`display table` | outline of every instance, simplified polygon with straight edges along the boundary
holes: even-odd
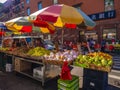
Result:
[[[6,52],[0,52],[2,56],[0,57],[2,57],[0,61],[1,63],[0,62],[0,67],[2,67],[9,63],[12,64],[13,68],[13,70],[14,72],[22,74],[31,78],[42,82],[42,86],[44,86],[45,82],[59,75],[59,74],[61,70],[60,71],[60,66],[52,65],[51,65],[44,63],[42,59],[40,60],[33,58],[15,55],[10,54]],[[5,57],[6,57],[10,56],[11,58],[11,60],[10,63],[8,59],[10,58],[6,58],[8,60],[3,60],[3,54],[4,56]]]

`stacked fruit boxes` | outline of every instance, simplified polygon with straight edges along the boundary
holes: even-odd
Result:
[[[72,80],[66,80],[58,79],[58,90],[79,90],[79,77],[74,75],[72,76]]]

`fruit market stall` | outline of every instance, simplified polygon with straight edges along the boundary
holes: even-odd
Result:
[[[83,90],[107,90],[108,84],[108,72],[110,72],[113,64],[112,56],[106,53],[100,52],[92,52],[94,53],[90,53],[86,55],[79,55],[76,59],[74,63],[75,66],[82,67],[84,68],[83,73]]]
[[[47,50],[45,48],[41,47],[30,48],[22,47],[11,48],[5,47],[7,48],[2,47],[0,50],[0,52],[4,54],[5,58],[6,57],[10,55],[12,58],[11,63],[7,62],[3,64],[11,64],[13,67],[11,71],[16,71],[14,72],[20,73],[34,79],[42,82],[42,84],[43,86],[46,81],[55,77],[58,76],[61,70],[61,66],[63,65],[64,61],[68,61],[69,64],[73,64],[72,63],[77,56],[78,54],[78,52],[73,50],[70,51],[69,49],[67,52],[67,50],[63,52],[59,52]],[[3,61],[2,59],[1,61]],[[6,68],[5,66],[4,68]]]
[[[110,72],[111,68],[113,63],[112,56],[106,53],[100,52],[92,52],[94,53],[90,53],[86,55],[79,55],[76,59],[74,63],[76,66],[80,66],[80,67],[93,69],[98,70],[109,72]]]

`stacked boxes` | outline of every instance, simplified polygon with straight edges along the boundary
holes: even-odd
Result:
[[[58,90],[79,90],[79,77],[74,75],[72,76],[72,80],[66,80],[58,79]]]

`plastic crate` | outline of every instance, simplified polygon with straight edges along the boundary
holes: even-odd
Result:
[[[90,78],[94,79],[103,80],[103,81],[108,80],[108,72],[101,71],[97,70],[95,70],[84,68],[83,72],[84,70],[83,75],[85,78]]]
[[[88,78],[84,78],[83,81],[83,90],[107,90],[108,86],[108,81],[106,81],[95,79]]]
[[[62,85],[58,84],[58,89],[60,90],[79,90],[79,84],[79,83],[76,84],[70,87],[66,87]],[[78,88],[78,89],[77,89],[77,88]]]
[[[72,80],[66,80],[58,79],[58,84],[68,88],[72,87],[74,85],[79,84],[79,77],[77,76],[72,76]]]

